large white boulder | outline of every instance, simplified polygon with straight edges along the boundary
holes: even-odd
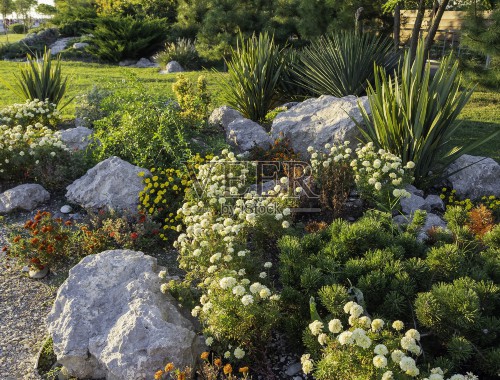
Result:
[[[451,183],[454,190],[456,190],[456,194],[459,198],[466,199],[464,198],[477,199],[486,196],[493,195],[500,198],[500,166],[494,159],[479,156],[463,155],[451,164],[444,173],[448,175],[460,169],[463,169],[449,176],[448,179]]]
[[[238,153],[243,153],[249,151],[254,148],[260,148],[266,150],[272,146],[273,141],[264,128],[257,123],[248,119],[240,118],[233,121],[225,128],[226,140]]]
[[[39,184],[23,184],[8,190],[0,194],[0,214],[5,214],[17,210],[21,210],[30,211],[35,209],[39,205],[49,200],[51,195]]]
[[[244,119],[243,115],[239,112],[228,106],[224,106],[214,109],[209,118],[209,123],[210,125],[219,127],[226,130],[229,124],[234,121],[238,119]]]
[[[349,140],[353,145],[361,134],[351,117],[359,122],[363,121],[358,106],[358,99],[365,108],[369,109],[367,97],[358,98],[354,96],[348,96],[341,98],[325,95],[318,98],[309,99],[294,106],[288,110],[277,115],[272,124],[271,133],[273,140],[280,138],[288,138],[294,151],[308,157],[307,147],[311,146],[318,150],[323,150],[326,143],[341,143]]]
[[[85,150],[92,141],[92,137],[93,131],[90,129],[83,126],[77,126],[77,127],[64,130],[57,132],[65,146],[69,148],[70,150],[75,151]]]
[[[191,322],[182,315],[176,306],[176,302],[169,294],[161,294],[156,259],[139,252],[124,250],[113,250],[86,257],[70,271],[69,276],[59,289],[52,309],[47,318],[47,326],[53,340],[54,351],[58,360],[66,369],[69,375],[79,378],[105,378],[109,380],[135,380],[151,378],[156,370],[164,367],[167,362],[172,362],[179,367],[189,366],[193,368],[203,348]]]
[[[175,73],[184,72],[184,70],[182,66],[176,61],[171,61],[167,63],[164,73]]]
[[[76,180],[66,188],[67,190],[66,197],[70,202],[78,204],[84,208],[91,209],[105,208],[119,210],[136,210],[138,203],[138,194],[144,187],[139,173],[144,172],[146,176],[152,175],[148,170],[135,166],[115,156],[112,156],[88,170],[84,176]]]

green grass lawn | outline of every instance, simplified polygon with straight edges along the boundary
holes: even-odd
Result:
[[[80,95],[90,90],[93,86],[113,82],[126,82],[135,78],[144,85],[144,91],[152,93],[162,92],[168,95],[173,95],[172,84],[177,76],[173,74],[159,74],[157,68],[145,69],[131,68],[97,64],[76,62],[62,62],[63,72],[69,76],[70,80],[68,92],[69,97]],[[496,90],[487,88],[483,86],[478,86],[470,101],[461,114],[460,118],[462,122],[460,128],[453,141],[458,145],[467,145],[476,139],[496,131],[500,128],[500,93]],[[15,81],[14,75],[20,63],[0,61],[0,108],[13,103],[23,101],[7,86]],[[220,80],[217,75],[212,72],[188,72],[187,76],[194,80],[202,73],[207,77],[215,105],[221,105],[221,93]],[[488,156],[493,158],[500,162],[500,135],[477,149],[472,154]],[[75,100],[63,110],[63,117],[68,118],[74,118]]]
[[[17,42],[22,39],[27,35],[23,34],[10,34],[6,35],[2,33],[1,35],[0,33],[0,45],[7,43],[12,43]]]

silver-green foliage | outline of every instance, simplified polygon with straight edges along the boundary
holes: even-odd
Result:
[[[368,92],[371,115],[360,105],[365,125],[361,130],[366,140],[402,158],[404,164],[412,160],[415,164],[414,175],[417,183],[423,185],[442,172],[445,167],[460,156],[472,150],[495,136],[499,132],[479,140],[467,146],[455,146],[452,141],[454,135],[460,125],[456,119],[472,95],[473,89],[469,88],[463,89],[457,61],[450,55],[442,60],[434,76],[431,75],[430,63],[426,63],[423,42],[420,41],[414,62],[406,53],[397,77],[388,76],[383,68],[376,67],[374,86],[369,85]]]
[[[306,89],[318,95],[332,95],[338,97],[350,95],[360,95],[364,93],[368,84],[374,79],[373,63],[383,66],[389,70],[393,69],[397,63],[398,57],[393,51],[392,42],[386,38],[370,34],[363,34],[350,31],[343,31],[320,37],[301,52],[301,64],[294,67],[300,85]]]
[[[228,69],[228,78],[223,78],[225,86],[224,93],[224,102],[242,113],[245,117],[255,121],[263,121],[269,111],[277,105],[277,95],[280,79],[284,64],[284,57],[283,50],[276,45],[273,38],[266,33],[262,33],[246,40],[240,35],[237,48],[232,50],[232,58],[226,62]]]

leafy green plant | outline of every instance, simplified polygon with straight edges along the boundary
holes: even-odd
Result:
[[[258,122],[264,121],[267,113],[277,105],[277,92],[284,63],[284,53],[274,42],[274,38],[265,33],[261,33],[258,37],[254,35],[245,41],[240,34],[237,48],[232,50],[232,59],[226,62],[228,69],[228,78],[220,76],[224,84],[224,101],[229,105],[242,113],[245,117]]]
[[[300,64],[294,66],[296,79],[301,86],[317,95],[332,95],[338,97],[350,95],[360,95],[364,93],[367,86],[374,78],[373,67],[374,63],[390,70],[396,65],[398,56],[393,53],[392,42],[386,38],[369,34],[361,34],[351,31],[344,31],[321,37],[303,50],[300,56]]]
[[[164,49],[156,54],[153,59],[163,67],[170,61],[177,61],[184,69],[189,70],[199,69],[200,65],[200,58],[196,49],[195,44],[192,40],[185,38],[179,38],[174,42],[166,43]]]
[[[158,45],[164,41],[167,29],[165,19],[154,19],[136,20],[130,17],[121,18],[117,17],[100,17],[97,21],[97,26],[92,32],[93,35],[92,44],[87,50],[104,61],[114,62],[118,62],[124,59],[136,59],[150,55],[158,49]]]
[[[432,178],[441,174],[444,168],[460,156],[474,149],[495,136],[498,131],[467,146],[454,146],[450,141],[460,125],[456,120],[472,94],[472,89],[462,89],[462,82],[457,63],[451,54],[443,59],[435,75],[431,77],[430,63],[426,63],[422,41],[418,47],[414,62],[406,53],[397,77],[388,77],[383,68],[376,68],[374,86],[370,86],[368,90],[371,117],[361,104],[360,107],[365,124],[361,131],[365,139],[374,143],[376,147],[385,149],[402,158],[404,164],[412,160],[415,164],[414,174],[417,184],[424,185]]]
[[[19,95],[25,99],[34,100],[46,100],[58,106],[65,94],[67,86],[68,77],[62,75],[62,71],[60,57],[53,61],[50,49],[44,52],[43,57],[27,55],[27,66],[21,66],[19,76],[16,75],[16,88]],[[70,99],[62,108],[67,105],[72,100]]]

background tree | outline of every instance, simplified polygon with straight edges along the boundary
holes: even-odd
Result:
[[[37,6],[37,0],[15,0],[16,13],[21,16],[21,17],[23,21],[25,32],[27,32],[30,26],[30,13],[32,9],[36,4]]]
[[[6,23],[6,18],[8,14],[12,13],[15,9],[15,5],[13,1],[14,0],[0,0],[0,13],[2,16],[3,25],[5,34],[7,35],[7,31],[8,29]],[[8,41],[8,36],[7,37],[7,43]]]
[[[40,14],[49,16],[54,15],[58,12],[57,11],[56,7],[49,4],[41,3],[43,4],[39,4],[36,8],[36,12]]]

